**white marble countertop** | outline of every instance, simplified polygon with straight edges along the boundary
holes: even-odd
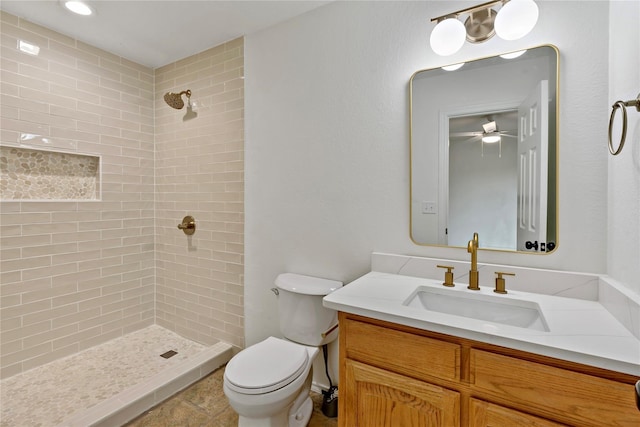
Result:
[[[466,284],[456,282],[456,287],[447,289],[502,298],[523,299],[537,303],[547,323],[549,331],[534,330],[431,311],[425,309],[404,306],[403,302],[420,286],[443,288],[442,281],[380,272],[370,272],[324,298],[324,306],[337,310],[422,329],[461,337],[492,344],[634,375],[640,375],[640,341],[597,301],[593,301],[511,290],[505,295],[495,294],[490,287],[482,287],[480,291],[466,290]]]

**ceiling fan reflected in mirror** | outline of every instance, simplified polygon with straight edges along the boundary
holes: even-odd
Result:
[[[503,131],[499,130],[496,120],[491,117],[487,117],[485,122],[480,125],[483,130],[462,132],[450,132],[450,139],[466,138],[463,142],[470,142],[481,141],[482,157],[484,154],[484,143],[492,144],[497,142],[499,145],[499,157],[502,157],[502,138],[516,138],[515,131]]]

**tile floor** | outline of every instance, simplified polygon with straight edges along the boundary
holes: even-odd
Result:
[[[46,427],[55,426],[75,413],[82,411],[135,385],[202,352],[205,346],[186,339],[159,326],[151,326],[67,357],[10,377],[0,382],[0,427]],[[158,356],[168,350],[176,350],[179,354],[167,359]]]
[[[198,382],[170,398],[126,425],[128,427],[237,427],[238,416],[229,405],[223,391],[223,378],[224,368],[220,368]],[[314,410],[308,427],[337,427],[337,418],[329,418],[324,416],[320,409],[323,396],[317,393],[312,393],[312,398],[314,402]]]

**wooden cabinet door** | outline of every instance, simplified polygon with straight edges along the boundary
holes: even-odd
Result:
[[[469,408],[469,427],[512,427],[516,426],[521,427],[560,427],[565,425],[547,420],[497,405],[471,398]]]
[[[508,401],[518,406],[533,408],[538,415],[560,420],[568,424],[583,427],[600,427],[604,426],[629,427],[640,427],[640,412],[636,409],[632,385],[594,376],[477,349],[471,349],[470,366],[473,389],[476,395],[491,396],[491,400],[499,402]]]
[[[437,386],[347,359],[344,366],[346,383],[341,390],[346,390],[341,395],[339,421],[341,426],[347,427],[460,427],[460,397],[459,393]]]

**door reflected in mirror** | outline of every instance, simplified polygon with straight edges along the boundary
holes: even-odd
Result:
[[[411,237],[416,244],[464,247],[475,231],[481,236],[480,249],[549,253],[557,246],[557,208],[558,50],[552,46],[542,46],[526,50],[521,56],[507,58],[499,56],[470,61],[452,72],[440,68],[419,71],[412,76],[410,84],[411,112]]]

